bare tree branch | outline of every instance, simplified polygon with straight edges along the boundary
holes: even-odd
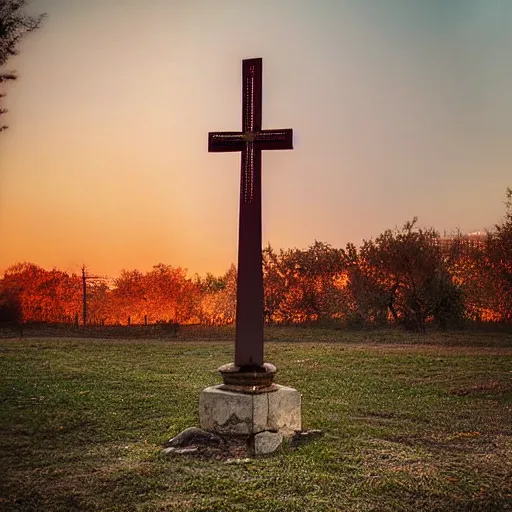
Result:
[[[27,4],[27,0],[0,0],[0,68],[4,66],[11,57],[18,54],[20,41],[27,34],[37,29],[41,26],[42,21],[46,15],[42,14],[36,17],[27,15],[24,10]],[[17,76],[15,72],[11,71],[7,72],[0,72],[0,84],[16,80]],[[7,110],[0,107],[0,116],[6,115]],[[6,125],[0,126],[0,132],[6,129]],[[0,101],[6,94],[2,92],[0,95]]]

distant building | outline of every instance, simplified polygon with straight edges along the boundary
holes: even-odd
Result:
[[[487,237],[487,233],[482,231],[476,231],[465,234],[449,235],[445,235],[439,238],[437,242],[441,249],[445,252],[451,251],[456,245],[460,247],[464,253],[477,249],[483,250],[485,248],[485,244]]]

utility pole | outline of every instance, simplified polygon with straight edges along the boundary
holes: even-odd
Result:
[[[82,267],[82,281],[83,303],[83,326],[85,327],[87,324],[87,280],[105,280],[109,279],[105,276],[99,276],[87,275],[85,263]]]
[[[83,265],[82,268],[82,279],[83,301],[83,323],[84,327],[86,326],[87,318],[87,303],[86,282],[86,278],[87,280],[85,265]]]

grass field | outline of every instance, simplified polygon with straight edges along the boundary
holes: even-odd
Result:
[[[155,339],[29,338],[0,340],[0,510],[50,510],[302,511],[372,510],[379,511],[489,511],[512,510],[512,334],[470,333],[409,335],[393,331],[365,333],[303,329],[269,329],[267,335],[266,359],[278,365],[277,382],[295,387],[303,394],[303,428],[325,430],[323,438],[294,450],[285,446],[272,456],[245,461],[200,460],[185,456],[163,456],[162,443],[185,428],[198,424],[197,402],[200,389],[221,382],[215,368],[232,360],[232,342],[224,339],[229,333],[182,331],[175,340]]]

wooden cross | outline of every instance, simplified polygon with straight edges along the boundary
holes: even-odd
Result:
[[[264,306],[262,260],[261,182],[261,150],[270,150],[293,149],[293,129],[271,130],[262,130],[262,58],[243,60],[242,73],[243,115],[241,132],[209,132],[208,152],[227,152],[242,151],[241,164],[237,293],[235,355],[235,365],[245,369],[252,369],[263,366],[263,336]]]

